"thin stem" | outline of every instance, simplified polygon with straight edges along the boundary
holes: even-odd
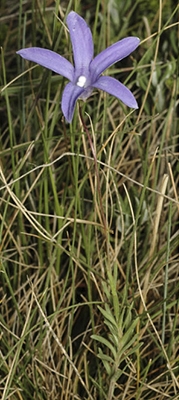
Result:
[[[98,166],[96,154],[91,137],[89,130],[84,121],[84,119],[82,115],[81,107],[79,107],[79,112],[81,121],[84,129],[87,135],[91,150],[94,161],[95,170],[97,182],[97,187],[99,198],[101,212],[101,216],[104,228],[105,234],[106,236],[107,230],[107,226],[106,219],[104,213],[102,199],[100,184],[100,182]]]

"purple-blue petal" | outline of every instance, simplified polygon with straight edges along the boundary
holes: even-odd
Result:
[[[32,48],[28,48],[22,49],[16,52],[18,53],[21,57],[25,59],[36,63],[42,66],[51,70],[56,73],[61,75],[72,81],[74,76],[74,68],[72,64],[66,59],[55,52],[51,51],[51,50],[35,47],[30,47]]]
[[[75,69],[78,71],[79,75],[84,75],[86,70],[89,68],[89,65],[93,57],[94,50],[92,34],[90,29],[84,19],[73,11],[68,14],[66,21],[69,29],[72,44],[74,61],[75,65]]]
[[[84,90],[84,88],[82,88],[73,84],[71,82],[66,85],[62,95],[62,101],[61,105],[62,111],[68,123],[69,122],[70,123],[73,117],[75,106],[77,100],[83,92]]]
[[[127,37],[113,44],[106,49],[104,50],[95,57],[91,63],[90,68],[93,83],[101,74],[101,73],[105,71],[108,67],[128,56],[131,52],[135,50],[139,44],[140,40],[139,38],[135,37]]]
[[[120,82],[114,78],[106,76],[101,76],[92,86],[96,88],[100,89],[116,97],[129,107],[137,109],[138,107],[137,101],[129,89]]]

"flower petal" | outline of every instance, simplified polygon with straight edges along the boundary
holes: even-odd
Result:
[[[53,71],[54,72],[63,76],[70,80],[73,80],[74,72],[74,68],[72,64],[67,60],[63,57],[58,54],[57,53],[50,50],[36,47],[30,47],[32,48],[27,48],[17,51],[17,55],[18,54],[23,58],[27,60],[32,61],[39,64],[40,65]]]
[[[73,84],[71,82],[67,84],[63,92],[62,99],[61,108],[62,106],[62,111],[67,121],[70,123],[73,117],[75,105],[77,100],[83,92],[84,90],[84,88],[82,88]]]
[[[91,63],[90,67],[90,71],[92,75],[92,81],[94,82],[101,73],[106,70],[110,66],[128,56],[131,52],[135,50],[139,44],[140,40],[139,38],[135,37],[127,37],[113,44],[103,51],[97,55]]]
[[[114,78],[106,76],[101,76],[93,86],[94,87],[102,90],[116,97],[123,102],[123,103],[132,108],[138,108],[138,105],[135,98],[129,89],[120,82],[118,81]]]
[[[75,69],[77,69],[79,73],[79,77],[81,75],[85,75],[85,69],[88,69],[91,61],[92,60],[94,51],[92,35],[90,29],[84,19],[78,15],[78,14],[73,11],[68,14],[67,19],[67,23],[69,30],[72,44],[74,60],[75,65]]]

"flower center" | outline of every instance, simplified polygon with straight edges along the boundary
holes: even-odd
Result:
[[[84,87],[86,82],[86,77],[82,75],[80,76],[79,76],[77,80],[76,85],[80,87]]]

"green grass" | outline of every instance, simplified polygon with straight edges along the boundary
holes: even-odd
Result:
[[[22,0],[11,6],[3,0],[0,8],[1,42],[0,165],[0,355],[0,396],[2,400],[61,399],[125,400],[178,399],[179,385],[179,325],[178,320],[179,300],[179,236],[178,165],[179,123],[177,112],[178,100],[178,9],[174,0],[146,1],[119,0],[90,2],[68,1],[45,2]],[[125,36],[135,35],[141,38],[141,44],[131,56],[110,68],[107,73],[124,82],[134,94],[139,104],[139,110],[131,111],[116,99],[102,92],[94,92],[85,104],[79,102],[71,125],[65,124],[59,103],[66,80],[40,67],[24,61],[14,53],[22,47],[38,46],[50,48],[71,60],[71,44],[64,24],[66,14],[73,9],[84,17],[92,29],[96,53]],[[90,139],[94,145],[95,159],[91,149]],[[80,123],[80,106],[84,124]]]

